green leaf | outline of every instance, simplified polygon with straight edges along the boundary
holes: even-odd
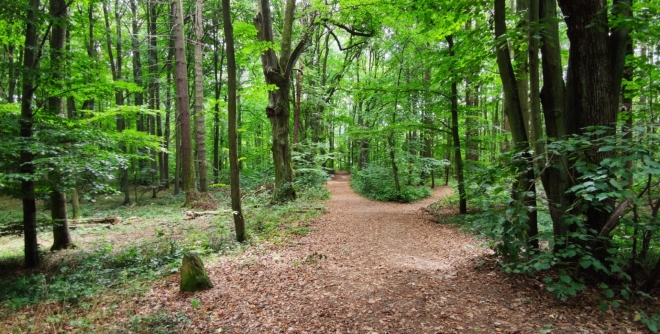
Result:
[[[614,293],[611,289],[607,289],[606,291],[605,289],[605,294],[606,298],[610,298],[614,297]]]
[[[567,284],[572,282],[572,278],[570,276],[566,275],[561,275],[560,278],[561,281],[565,283],[567,283]]]
[[[604,301],[599,304],[599,309],[603,312],[605,312],[609,310],[609,305],[605,302]]]

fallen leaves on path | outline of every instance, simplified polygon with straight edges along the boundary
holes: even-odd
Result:
[[[178,331],[194,333],[472,333],[613,333],[644,332],[639,324],[632,321],[633,315],[600,313],[596,303],[585,299],[571,304],[560,303],[537,285],[500,273],[488,258],[489,249],[478,247],[479,241],[451,226],[433,223],[422,208],[449,193],[450,188],[438,188],[430,198],[409,204],[375,202],[360,197],[349,187],[347,174],[338,173],[327,185],[333,196],[328,202],[329,211],[312,226],[317,230],[284,246],[264,245],[250,249],[237,258],[226,258],[206,265],[215,289],[194,294],[179,294],[178,274],[158,283],[151,292],[135,301],[150,311],[184,312],[190,323],[181,326]]]

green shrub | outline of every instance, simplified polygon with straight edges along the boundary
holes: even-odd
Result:
[[[403,185],[399,193],[396,188],[391,170],[392,169],[374,165],[370,166],[353,174],[351,185],[355,191],[364,196],[371,199],[382,201],[410,202],[430,196],[432,192],[430,188],[425,186],[415,186]]]

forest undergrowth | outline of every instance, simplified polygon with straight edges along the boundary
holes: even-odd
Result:
[[[158,199],[142,198],[135,205],[121,206],[121,196],[100,196],[92,202],[83,204],[82,216],[91,218],[108,217],[119,217],[120,222],[116,224],[79,224],[71,232],[75,245],[73,249],[57,252],[46,252],[52,237],[46,230],[38,236],[41,247],[42,266],[32,270],[23,269],[22,236],[0,236],[0,322],[8,332],[105,332],[97,321],[112,315],[121,301],[141,295],[150,290],[154,282],[177,272],[184,252],[195,252],[201,255],[205,262],[212,262],[223,256],[232,257],[262,242],[277,244],[286,243],[289,236],[310,233],[310,220],[321,215],[325,208],[323,201],[329,194],[323,187],[312,187],[299,192],[298,200],[275,206],[266,205],[271,195],[267,186],[256,184],[244,193],[249,242],[240,244],[236,240],[228,196],[228,187],[221,185],[205,201],[203,207],[193,209],[181,207],[183,195],[175,196],[165,192],[158,193]],[[0,204],[7,220],[17,218],[20,210],[20,201],[2,197]],[[148,321],[160,323],[184,319],[157,316]],[[130,322],[126,330],[130,332],[145,332],[138,327],[131,327]],[[134,314],[139,320],[139,309]],[[209,211],[210,206],[218,209]]]

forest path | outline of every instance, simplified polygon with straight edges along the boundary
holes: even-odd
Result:
[[[287,244],[250,248],[238,258],[223,258],[220,262],[207,264],[214,289],[193,295],[178,293],[178,275],[174,275],[154,289],[149,300],[160,300],[150,307],[184,311],[192,323],[185,326],[188,332],[233,333],[536,333],[545,331],[555,333],[595,332],[598,327],[619,332],[626,324],[600,320],[595,323],[587,320],[599,310],[572,309],[562,305],[547,305],[555,302],[546,293],[535,289],[533,285],[523,285],[500,273],[496,267],[481,257],[488,249],[478,247],[479,241],[452,226],[433,223],[422,208],[450,193],[452,189],[445,187],[436,188],[432,197],[409,204],[377,202],[360,197],[349,186],[350,175],[340,171],[327,185],[332,194],[326,214],[311,226],[312,232]]]

